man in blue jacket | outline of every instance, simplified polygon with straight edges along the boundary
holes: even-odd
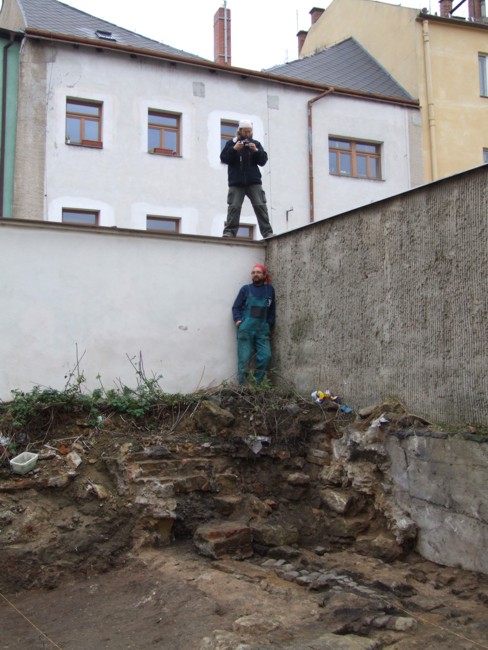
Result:
[[[264,166],[269,158],[259,141],[252,139],[253,127],[251,121],[241,120],[235,137],[227,142],[220,156],[221,162],[228,165],[228,182],[229,188],[227,201],[228,205],[227,219],[224,228],[223,237],[236,237],[239,226],[241,210],[245,196],[249,197],[256,216],[261,234],[265,238],[271,236],[273,232],[270,222],[266,202],[266,197],[262,186],[261,173],[258,166]]]
[[[275,321],[275,290],[269,282],[269,277],[266,267],[257,263],[252,269],[251,276],[252,284],[244,285],[240,290],[232,308],[232,314],[237,330],[238,380],[241,385],[249,381],[249,369],[251,361],[255,356],[255,367],[254,378],[258,383],[263,380],[271,359],[270,333]]]

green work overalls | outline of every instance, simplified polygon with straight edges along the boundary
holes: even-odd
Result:
[[[249,376],[249,367],[251,360],[255,355],[255,372],[254,376],[257,382],[264,380],[265,372],[271,362],[270,326],[267,320],[268,310],[272,301],[272,292],[268,288],[266,297],[260,298],[253,296],[248,288],[248,295],[242,321],[237,330],[238,380],[240,384],[247,383]]]

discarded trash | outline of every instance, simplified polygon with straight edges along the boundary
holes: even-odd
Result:
[[[389,421],[385,416],[383,412],[377,419],[376,419],[371,422],[369,429],[377,428],[381,426],[381,424],[390,422]]]
[[[311,396],[315,402],[319,403],[323,403],[325,400],[329,400],[339,405],[340,410],[345,413],[352,413],[352,408],[344,404],[341,404],[341,397],[333,395],[329,390],[323,391],[316,391],[312,392]]]
[[[24,474],[34,469],[37,463],[38,458],[38,454],[30,452],[24,452],[10,460],[10,464],[12,468],[13,472],[20,474]]]
[[[252,453],[258,454],[262,450],[263,446],[268,446],[271,442],[271,438],[267,436],[249,436],[246,440],[247,446],[254,452]]]
[[[338,396],[334,396],[328,389],[324,392],[320,391],[314,391],[311,396],[317,403],[321,403],[327,399],[339,404],[341,402],[341,398]]]

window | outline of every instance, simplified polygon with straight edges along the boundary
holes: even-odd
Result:
[[[237,238],[254,240],[254,236],[255,226],[253,225],[244,224],[240,224],[236,236]]]
[[[381,179],[381,145],[372,143],[333,138],[329,138],[329,170],[331,174],[360,178],[375,179]]]
[[[227,141],[232,139],[235,135],[238,128],[238,122],[233,121],[221,120],[221,149],[223,149]]]
[[[180,115],[151,110],[148,112],[148,151],[151,153],[180,156]]]
[[[151,215],[147,215],[146,228],[149,231],[169,233],[173,233],[176,234],[180,232],[180,219],[172,217],[160,217]]]
[[[112,41],[116,42],[116,39],[111,32],[103,30],[97,30],[96,29],[95,34],[99,39],[104,40]]]
[[[483,151],[483,162],[484,164],[488,164],[488,148],[484,148]]]
[[[67,99],[66,110],[66,143],[98,148],[102,147],[101,131],[102,103],[71,99]]]
[[[99,211],[79,210],[75,209],[63,208],[62,213],[62,222],[81,225],[94,226],[98,226],[99,215]]]
[[[479,67],[480,89],[480,95],[484,97],[488,97],[488,55],[483,54],[479,54]]]

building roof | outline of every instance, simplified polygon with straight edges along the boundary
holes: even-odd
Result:
[[[364,92],[408,99],[413,98],[355,39],[351,37],[336,45],[330,47],[310,56],[268,69],[269,73],[310,81],[321,84],[362,91]]]
[[[16,0],[23,15],[26,29],[37,29],[80,38],[114,42],[121,45],[205,60],[198,56],[145,37],[79,10],[56,0]]]

